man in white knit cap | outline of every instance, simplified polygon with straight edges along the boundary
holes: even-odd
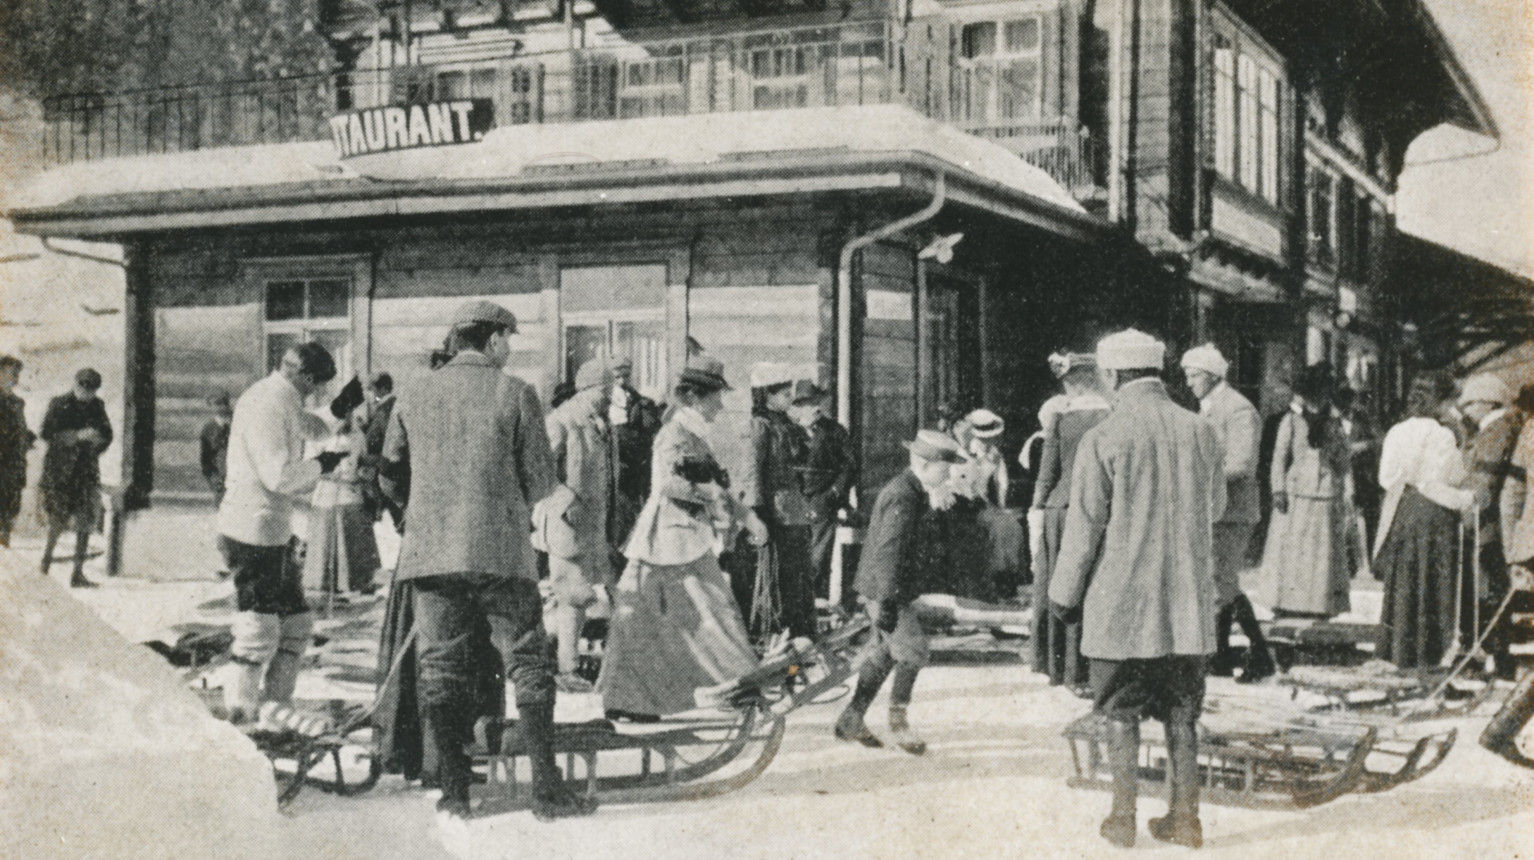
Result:
[[[1232,675],[1235,661],[1229,647],[1229,630],[1232,623],[1238,623],[1249,642],[1248,660],[1239,682],[1251,684],[1275,673],[1274,661],[1251,604],[1241,588],[1239,579],[1252,533],[1260,519],[1257,467],[1262,422],[1253,404],[1227,382],[1228,362],[1214,345],[1202,345],[1186,351],[1181,363],[1189,387],[1200,402],[1200,414],[1211,423],[1221,441],[1227,504],[1213,526],[1214,576],[1220,609],[1216,625],[1217,650],[1210,673],[1218,675]]]
[[[1165,344],[1132,328],[1101,340],[1096,357],[1116,393],[1110,414],[1083,435],[1074,461],[1071,496],[1063,539],[1049,586],[1050,611],[1068,623],[1080,616],[1083,627],[1081,653],[1089,659],[1095,711],[1107,718],[1110,767],[1113,775],[1113,807],[1099,831],[1106,840],[1127,848],[1135,843],[1140,720],[1149,717],[1165,723],[1169,764],[1170,814],[1148,821],[1154,838],[1194,847],[1202,844],[1196,726],[1201,712],[1208,656],[1215,650],[1214,623],[1216,608],[1212,542],[1213,522],[1225,508],[1225,483],[1219,441],[1211,425],[1173,402],[1162,379]]]

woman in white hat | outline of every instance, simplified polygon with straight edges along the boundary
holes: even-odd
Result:
[[[606,653],[597,686],[609,717],[646,721],[697,708],[696,691],[739,677],[758,665],[741,613],[716,556],[721,537],[743,524],[756,545],[768,537],[763,523],[721,487],[727,481],[706,440],[713,420],[722,409],[721,393],[728,388],[719,359],[700,354],[689,359],[674,390],[671,410],[655,441],[652,455],[651,492],[624,550],[628,564],[617,585]]]
[[[1071,491],[1071,475],[1077,447],[1084,434],[1109,414],[1109,404],[1103,395],[1094,354],[1070,354],[1053,356],[1050,365],[1065,388],[1065,400],[1044,417],[1044,446],[1030,512],[1030,531],[1037,535],[1033,556],[1035,614],[1033,644],[1033,668],[1049,676],[1051,685],[1065,685],[1080,692],[1088,686],[1087,662],[1080,653],[1082,629],[1079,621],[1065,623],[1047,611],[1050,576],[1060,550]]]
[[[999,597],[1012,598],[1015,594],[1025,536],[1019,513],[1009,505],[1013,486],[1006,459],[997,446],[1006,428],[1004,420],[992,410],[981,408],[970,412],[964,419],[969,428],[968,463],[954,472],[967,484],[960,493],[979,502],[978,521],[986,536],[986,548],[981,568],[973,572],[972,598],[993,602]]]

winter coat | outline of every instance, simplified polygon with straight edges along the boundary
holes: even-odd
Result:
[[[1219,441],[1208,422],[1175,404],[1158,378],[1131,382],[1119,389],[1111,413],[1083,437],[1074,462],[1071,497],[1061,549],[1049,583],[1050,603],[1083,608],[1082,654],[1093,659],[1119,660],[1209,654],[1215,651],[1214,623],[1218,609],[1212,553],[1213,524],[1225,507],[1225,485]]]
[[[904,470],[881,489],[874,504],[856,575],[855,588],[865,599],[902,605],[907,603],[941,583],[947,573],[947,519],[942,512],[932,510],[929,495],[913,472]]]
[[[545,423],[558,477],[569,492],[556,492],[535,509],[535,525],[547,552],[560,558],[576,559],[589,576],[604,581],[611,576],[609,528],[613,500],[615,475],[612,436],[605,416],[593,413],[587,392],[581,392],[548,414]]]
[[[1261,419],[1252,403],[1227,383],[1221,382],[1200,402],[1200,413],[1215,429],[1222,448],[1227,501],[1225,510],[1217,522],[1233,524],[1257,524],[1261,518],[1257,472],[1261,425]]]

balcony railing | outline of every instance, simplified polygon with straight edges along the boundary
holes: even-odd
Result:
[[[468,62],[445,62],[275,80],[209,84],[108,94],[68,94],[45,99],[46,156],[58,162],[247,145],[328,139],[328,117],[340,111],[388,105],[489,98],[497,126],[835,106],[906,104],[932,117],[997,141],[1075,190],[1092,185],[1095,155],[1092,143],[1075,123],[1031,121],[1038,111],[1036,75],[967,61],[910,57],[887,22],[858,22],[826,27],[789,28],[729,35],[624,44]]]

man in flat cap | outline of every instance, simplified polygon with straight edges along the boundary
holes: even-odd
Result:
[[[811,569],[816,596],[829,598],[830,578],[839,512],[848,507],[850,492],[856,481],[856,456],[848,431],[826,413],[825,404],[828,392],[810,380],[798,380],[793,384],[791,413],[796,423],[806,431],[808,443],[802,473],[803,490],[810,504],[810,543]],[[844,589],[844,596],[852,593],[850,589]]]
[[[1165,346],[1148,334],[1131,329],[1103,338],[1097,349],[1098,366],[1108,374],[1116,394],[1111,413],[1082,437],[1073,468],[1071,496],[1062,543],[1049,586],[1050,610],[1063,619],[1083,618],[1082,654],[1089,659],[1095,711],[1107,718],[1109,757],[1113,778],[1113,810],[1099,831],[1106,840],[1126,848],[1135,842],[1140,720],[1149,717],[1165,723],[1169,762],[1170,814],[1148,822],[1153,837],[1194,847],[1202,845],[1196,727],[1202,705],[1207,658],[1215,650],[1214,621],[1217,612],[1212,549],[1213,524],[1225,507],[1225,481],[1219,441],[1210,423],[1175,404],[1161,379]]]
[[[613,377],[608,415],[615,447],[615,478],[616,490],[611,529],[615,545],[622,546],[629,536],[650,492],[652,446],[662,424],[662,409],[654,401],[637,390],[632,384],[633,364],[631,357],[621,356],[616,358],[612,368]]]
[[[43,574],[48,574],[56,544],[64,531],[73,530],[76,537],[71,587],[95,587],[82,573],[90,535],[96,528],[101,511],[99,457],[113,440],[113,430],[103,402],[97,394],[102,382],[101,375],[91,367],[76,372],[73,390],[50,401],[39,435],[47,443],[39,489],[49,525],[41,566]]]
[[[1212,674],[1229,676],[1236,665],[1229,644],[1230,624],[1238,623],[1249,642],[1248,661],[1239,682],[1253,683],[1275,673],[1274,661],[1249,599],[1241,589],[1239,578],[1253,531],[1261,518],[1257,469],[1262,420],[1252,403],[1226,381],[1229,364],[1216,347],[1205,344],[1186,351],[1181,362],[1189,388],[1200,402],[1200,413],[1214,428],[1221,443],[1227,505],[1214,524],[1213,539],[1215,581],[1219,608],[1216,624],[1217,649],[1211,668]]]
[[[535,539],[547,554],[555,607],[558,671],[555,683],[561,692],[591,692],[592,684],[577,675],[580,637],[587,607],[608,599],[614,576],[611,560],[613,537],[609,532],[614,505],[615,480],[614,448],[607,416],[614,378],[606,356],[590,358],[578,370],[574,381],[575,393],[545,418],[559,484],[552,494],[534,507]]]
[[[864,717],[889,674],[894,673],[889,710],[889,729],[896,746],[913,755],[922,755],[927,744],[910,728],[907,713],[918,674],[929,658],[929,637],[912,602],[928,590],[943,590],[948,574],[947,520],[939,509],[952,497],[947,488],[950,467],[968,460],[952,436],[924,429],[908,444],[909,467],[880,489],[872,510],[855,588],[865,601],[876,630],[859,659],[861,664],[853,696],[834,726],[836,738],[878,748],[884,744],[866,725]]]
[[[1466,378],[1457,402],[1458,411],[1471,423],[1471,436],[1464,450],[1465,488],[1474,492],[1477,528],[1474,549],[1478,575],[1473,583],[1474,593],[1465,595],[1465,607],[1471,607],[1465,633],[1466,647],[1473,646],[1495,613],[1510,585],[1502,537],[1501,496],[1510,471],[1514,452],[1524,419],[1518,410],[1511,408],[1512,392],[1507,384],[1496,374],[1484,373]],[[1509,625],[1506,618],[1487,635],[1485,646],[1494,659],[1496,674],[1511,681],[1516,673],[1516,664],[1510,653]]]
[[[566,789],[552,747],[555,688],[547,647],[530,532],[532,506],[549,495],[558,484],[542,410],[534,388],[504,370],[517,320],[508,310],[488,301],[469,301],[451,319],[457,354],[422,385],[404,392],[395,406],[382,457],[381,477],[384,491],[406,510],[407,523],[395,577],[413,584],[419,696],[426,739],[437,751],[440,815],[461,820],[470,817],[471,766],[465,747],[475,719],[473,657],[476,623],[483,621],[515,687],[520,732],[527,745],[533,781],[532,811],[539,820],[591,813],[596,802]],[[408,474],[408,492],[400,481]]]
[[[288,704],[292,698],[302,658],[312,633],[312,617],[305,598],[300,569],[292,558],[294,505],[308,499],[321,475],[338,464],[341,454],[322,455],[322,459],[305,459],[304,444],[317,438],[317,418],[304,410],[304,399],[336,376],[335,360],[323,346],[308,341],[288,349],[273,373],[251,385],[237,400],[230,425],[225,490],[216,520],[220,549],[235,584],[237,612],[232,625],[232,682],[226,685],[225,702],[235,722],[256,720],[262,703]]]

